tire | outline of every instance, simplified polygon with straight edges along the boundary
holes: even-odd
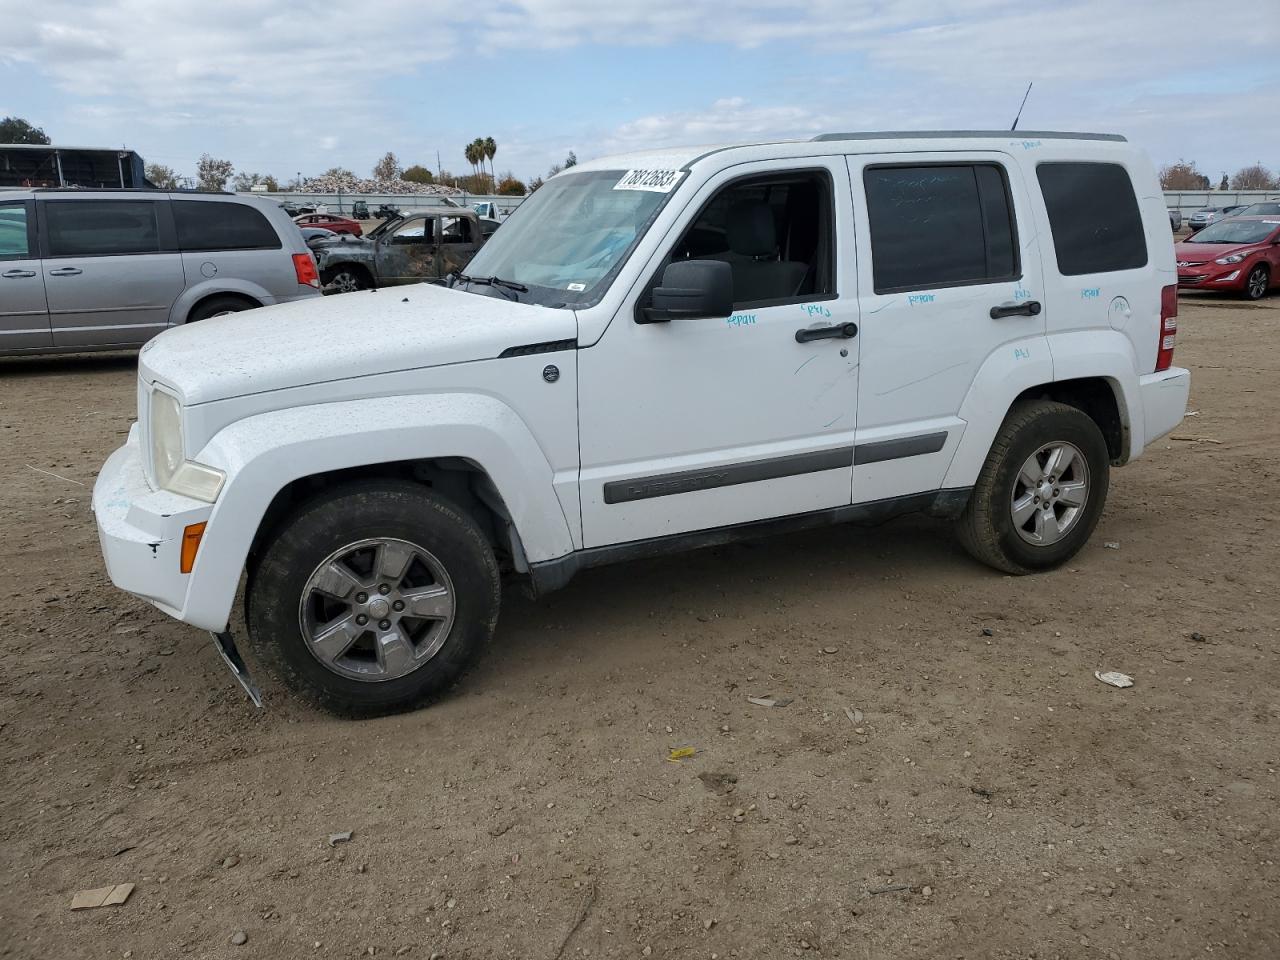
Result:
[[[1110,457],[1105,440],[1097,424],[1082,411],[1062,403],[1041,400],[1019,403],[1009,412],[994,442],[967,505],[957,522],[957,532],[962,545],[975,559],[1005,573],[1022,575],[1057,567],[1076,554],[1090,537],[1100,518],[1108,492]],[[1044,469],[1053,450],[1073,453],[1064,473],[1050,474]],[[1046,495],[1051,499],[1036,501],[1033,497]],[[1052,476],[1055,482],[1038,485]]]
[[[493,635],[500,607],[500,576],[491,547],[473,519],[449,501],[416,483],[389,482],[340,486],[301,506],[281,525],[251,571],[246,596],[246,619],[251,647],[271,673],[297,695],[331,712],[353,716],[372,716],[420,707],[456,681]],[[380,582],[390,590],[378,593]]]
[[[210,297],[197,305],[188,316],[187,323],[202,321],[210,318],[253,309],[261,305],[242,298],[228,295]]]
[[[330,293],[346,293],[369,289],[372,285],[369,275],[363,269],[348,265],[339,265],[338,267],[327,270],[321,276],[322,286]]]
[[[1266,295],[1270,284],[1269,267],[1264,263],[1259,263],[1250,269],[1246,277],[1242,295],[1246,300],[1262,300]]]

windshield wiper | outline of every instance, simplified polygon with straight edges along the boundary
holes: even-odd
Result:
[[[528,292],[528,287],[517,282],[503,279],[495,276],[487,277],[473,277],[463,274],[459,274],[454,282],[460,282],[494,286],[520,292]]]

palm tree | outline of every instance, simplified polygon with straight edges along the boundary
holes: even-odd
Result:
[[[496,154],[497,145],[493,137],[486,137],[483,142],[485,154],[489,160],[490,168],[490,174],[494,184],[496,187],[496,179],[493,161]]]
[[[467,160],[472,166],[473,176],[476,174],[476,170],[479,158],[475,140],[466,146],[464,150],[464,155]]]

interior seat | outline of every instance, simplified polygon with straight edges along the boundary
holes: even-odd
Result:
[[[807,263],[779,259],[777,231],[772,208],[763,200],[740,201],[729,209],[726,219],[726,237],[730,251],[709,258],[727,261],[732,268],[734,304],[789,298],[796,295],[808,272]]]

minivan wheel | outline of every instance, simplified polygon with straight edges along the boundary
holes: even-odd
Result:
[[[187,319],[188,323],[196,322],[218,316],[222,316],[255,308],[259,305],[242,298],[231,296],[213,296],[201,302],[192,310]]]
[[[390,482],[339,487],[302,506],[281,526],[251,571],[246,598],[246,616],[251,646],[273,675],[300,696],[335,713],[367,716],[414,708],[452,684],[493,635],[500,604],[500,578],[493,552],[476,522],[451,502],[416,484]]]
[[[1245,284],[1244,293],[1245,298],[1251,300],[1260,300],[1265,296],[1269,286],[1269,271],[1266,265],[1259,263],[1247,275]]]
[[[326,271],[322,278],[322,286],[334,293],[348,293],[369,288],[368,279],[360,272],[352,268],[341,267],[331,271]]]
[[[1102,433],[1093,419],[1074,407],[1053,401],[1028,401],[1014,406],[1003,423],[965,509],[957,523],[959,539],[969,553],[982,562],[1007,573],[1024,574],[1056,567],[1078,552],[1091,535],[1101,515],[1109,487],[1109,453]]]

